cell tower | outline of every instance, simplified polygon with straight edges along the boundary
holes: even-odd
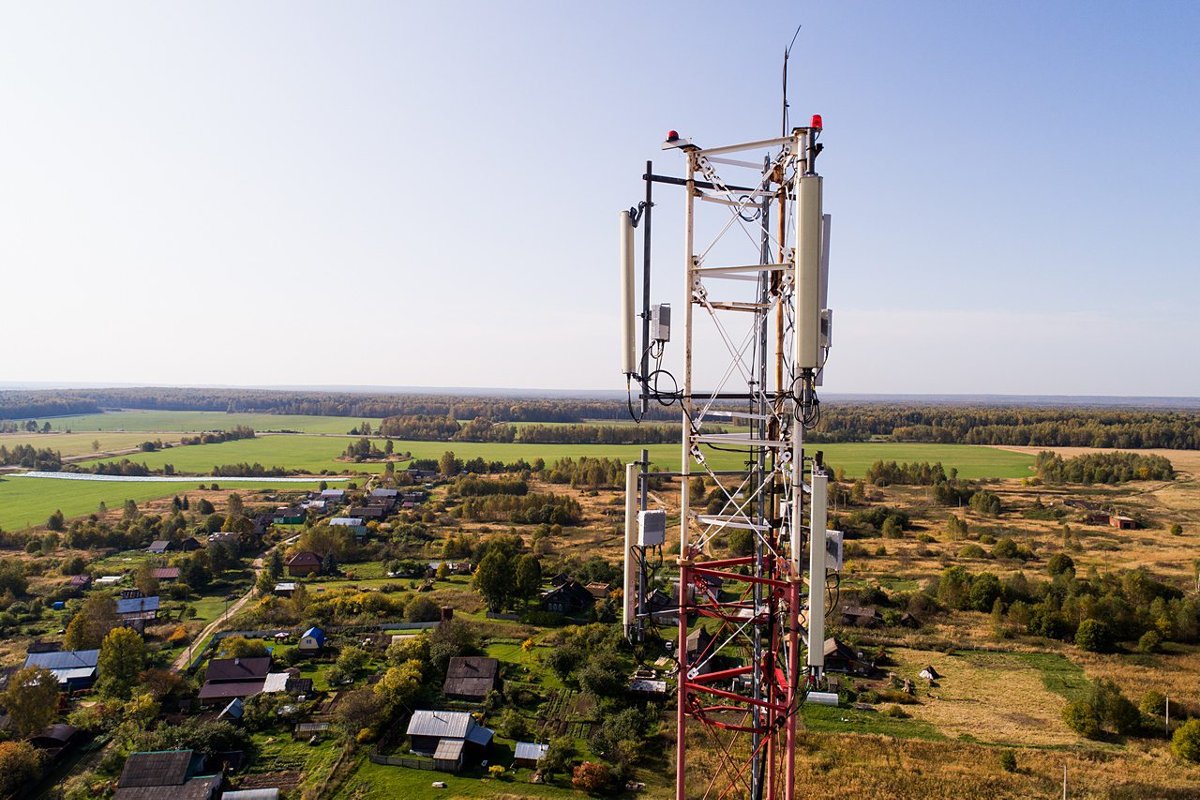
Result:
[[[653,471],[644,450],[641,463],[627,465],[624,625],[646,661],[669,652],[668,670],[677,684],[677,798],[791,798],[795,796],[795,741],[799,709],[804,702],[836,702],[836,696],[823,692],[825,602],[829,573],[841,570],[841,533],[826,530],[826,475],[820,453],[804,449],[805,430],[819,423],[818,391],[831,340],[832,316],[826,301],[830,219],[822,210],[822,178],[816,171],[822,128],[820,115],[808,125],[774,139],[705,148],[671,130],[662,148],[679,152],[685,160],[684,177],[657,176],[646,162],[644,201],[620,216],[624,372],[630,385],[638,383],[641,415],[653,404],[676,406],[682,421],[680,472]],[[677,381],[661,364],[671,337],[670,306],[650,304],[651,218],[655,183],[683,187],[683,246],[682,371]],[[650,483],[668,477],[679,478],[678,579],[673,584],[658,577],[671,507],[650,508]],[[641,313],[636,313],[635,237],[640,226],[643,239]],[[640,350],[634,329],[641,316]]]

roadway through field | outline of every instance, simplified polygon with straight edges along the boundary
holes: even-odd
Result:
[[[202,645],[210,637],[218,631],[221,625],[225,623],[252,599],[257,589],[257,580],[265,566],[265,560],[275,549],[291,544],[299,538],[299,534],[278,543],[257,557],[252,564],[254,568],[254,583],[247,592],[235,601],[216,619],[207,625],[193,641]],[[193,658],[194,650],[189,647],[173,662],[171,669],[177,672],[184,671]]]

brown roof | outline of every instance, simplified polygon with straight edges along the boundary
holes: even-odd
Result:
[[[183,784],[187,779],[193,757],[193,750],[166,751],[133,753],[129,756],[124,766],[118,785],[121,788],[159,786],[178,786]]]
[[[240,681],[258,679],[264,679],[269,671],[271,660],[270,656],[257,657],[214,659],[210,662],[205,674],[206,682]]]
[[[472,656],[451,658],[443,688],[444,693],[448,696],[483,698],[495,687],[499,669],[499,661],[494,658]]]
[[[261,693],[265,684],[265,678],[246,680],[218,682],[207,682],[201,688],[198,694],[198,699],[202,701],[250,697]]]
[[[302,551],[295,554],[286,562],[288,566],[315,565],[319,567],[321,563],[320,557],[316,554],[310,551]]]
[[[174,580],[179,578],[180,574],[180,569],[177,567],[160,567],[152,569],[152,575],[155,579],[164,580]]]
[[[222,782],[222,775],[193,778],[180,785],[118,788],[112,800],[210,800],[214,797]]]
[[[589,582],[585,587],[590,594],[596,599],[601,601],[606,600],[612,589],[610,584],[602,582]]]

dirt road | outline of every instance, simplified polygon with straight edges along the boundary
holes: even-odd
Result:
[[[232,602],[222,614],[208,625],[193,639],[193,643],[202,644],[253,598],[256,590],[256,585],[252,585],[244,595]],[[274,545],[253,561],[255,584],[262,571],[265,567],[266,559],[275,549],[288,546],[299,538],[299,534]],[[194,654],[193,648],[187,648],[173,663],[171,668],[175,671],[184,671]]]

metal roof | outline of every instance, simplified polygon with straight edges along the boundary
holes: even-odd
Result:
[[[222,800],[278,800],[280,793],[280,788],[261,788],[259,789],[251,789],[231,791],[227,791],[222,794]]]
[[[86,669],[94,670],[98,663],[99,650],[88,650],[60,651],[44,653],[34,653],[27,655],[24,666],[38,666],[52,671]]]
[[[334,526],[345,526],[350,527],[363,525],[363,519],[358,517],[339,517],[330,519],[329,525]]]
[[[269,673],[266,677],[262,690],[263,694],[278,693],[287,691],[287,687],[288,681],[291,675],[285,671],[280,673]]]
[[[408,736],[426,736],[463,739],[474,724],[474,720],[468,712],[418,710],[413,713],[406,731]]]
[[[193,758],[193,750],[175,750],[173,751],[143,752],[131,754],[126,761],[118,784],[119,788],[177,786],[186,781]]]
[[[116,600],[116,611],[118,615],[149,612],[156,611],[160,609],[160,599],[157,595],[150,597],[124,598]]]
[[[494,688],[499,670],[499,661],[493,658],[473,656],[469,657],[454,657],[450,659],[443,690],[447,696],[457,696],[477,698],[483,698]]]
[[[494,733],[491,729],[477,725],[473,725],[468,731],[466,737],[467,741],[485,747],[491,743]]]
[[[515,759],[524,760],[538,761],[545,755],[548,750],[549,744],[543,744],[524,742],[517,742],[515,748]]]
[[[218,719],[225,717],[229,717],[235,719],[241,719],[244,714],[244,701],[239,697],[235,697],[219,714]]]
[[[443,760],[456,761],[462,757],[465,743],[463,739],[457,739],[445,738],[440,740],[432,758],[436,760]]]

